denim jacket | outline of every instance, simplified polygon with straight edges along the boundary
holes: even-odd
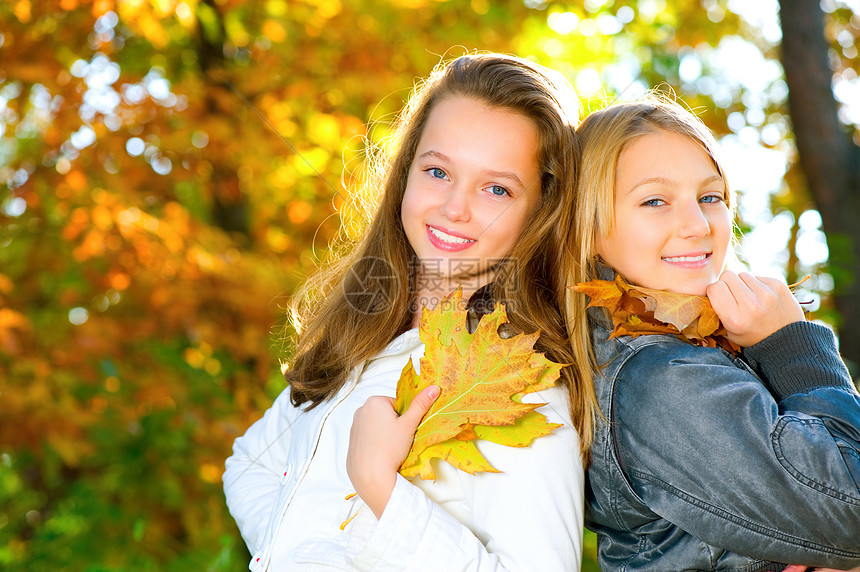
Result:
[[[785,563],[846,568],[860,565],[860,398],[838,353],[831,331],[809,321],[788,325],[745,351],[742,359],[720,349],[692,346],[671,335],[621,336],[610,340],[611,326],[600,310],[591,309],[592,337],[598,364],[605,365],[595,380],[600,408],[608,423],[598,423],[586,485],[586,526],[596,532],[601,570],[716,570],[757,571],[783,570]]]

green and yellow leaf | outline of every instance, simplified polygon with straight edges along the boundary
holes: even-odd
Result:
[[[537,437],[548,434],[559,425],[550,423],[535,409],[544,404],[522,403],[522,395],[552,387],[559,376],[562,365],[551,362],[533,349],[539,333],[517,335],[504,339],[498,333],[499,327],[507,321],[504,306],[500,303],[493,312],[483,317],[473,334],[468,331],[462,293],[459,288],[432,310],[423,310],[418,332],[425,345],[425,353],[420,362],[420,376],[410,361],[404,369],[398,384],[395,408],[402,414],[416,394],[431,384],[438,385],[442,392],[417,429],[412,449],[401,467],[401,474],[429,479],[436,478],[430,460],[441,459],[466,472],[497,472],[481,454],[474,442],[478,438],[509,446],[527,446]]]

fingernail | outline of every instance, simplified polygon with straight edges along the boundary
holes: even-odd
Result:
[[[440,389],[438,386],[432,385],[428,387],[428,395],[432,398],[436,398],[440,393]]]

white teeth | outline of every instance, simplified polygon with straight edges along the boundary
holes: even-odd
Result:
[[[694,262],[703,260],[707,258],[707,254],[703,254],[696,256],[689,256],[667,257],[663,257],[664,260],[668,262]]]
[[[443,232],[433,227],[428,227],[431,233],[442,241],[450,243],[458,244],[474,242],[474,240],[467,239],[453,236]]]

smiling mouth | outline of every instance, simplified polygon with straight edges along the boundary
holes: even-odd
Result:
[[[458,237],[449,234],[442,231],[431,226],[426,227],[432,235],[441,241],[446,243],[453,244],[466,244],[475,242],[475,240]]]
[[[692,256],[685,256],[665,257],[661,257],[664,261],[672,263],[693,263],[703,261],[707,259],[710,255],[709,253]]]

